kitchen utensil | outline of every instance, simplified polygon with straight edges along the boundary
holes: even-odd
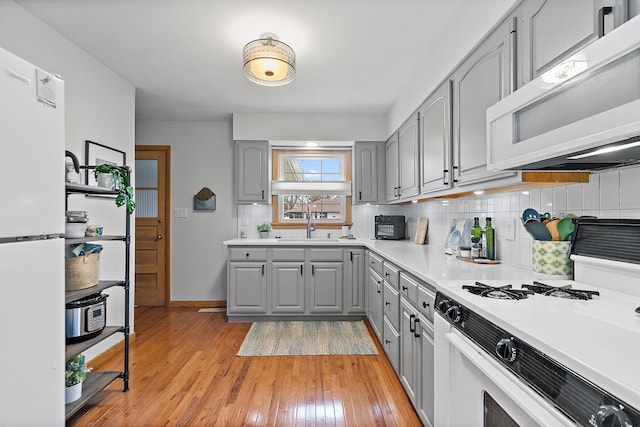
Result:
[[[545,226],[549,231],[551,235],[551,240],[556,241],[557,241],[561,240],[557,225],[559,221],[558,219],[553,219],[546,222],[545,221]]]
[[[525,224],[529,221],[531,220],[535,220],[539,222],[541,218],[539,213],[534,209],[532,208],[528,208],[523,211],[522,217],[521,219],[523,224]]]
[[[549,241],[553,239],[550,232],[544,224],[538,221],[531,220],[525,224],[525,228],[534,239],[535,240]]]
[[[548,212],[544,212],[546,213],[541,214],[541,219],[546,219],[544,220],[552,219],[552,215]]]
[[[557,222],[557,228],[559,235],[559,239],[562,241],[568,240],[568,236],[572,233],[575,227],[573,219],[569,217],[565,217]]]

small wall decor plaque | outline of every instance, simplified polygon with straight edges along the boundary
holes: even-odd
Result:
[[[194,210],[216,210],[216,196],[214,192],[207,187],[203,187],[194,197]]]

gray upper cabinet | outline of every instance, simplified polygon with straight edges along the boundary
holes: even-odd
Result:
[[[453,73],[453,166],[455,185],[460,186],[515,175],[515,173],[489,172],[486,167],[487,157],[486,110],[509,93],[511,68],[510,20],[506,20],[490,34]]]
[[[236,141],[236,200],[238,204],[247,203],[268,203],[269,199],[269,153],[267,141]]]
[[[452,187],[453,182],[452,173],[451,116],[451,82],[447,80],[429,96],[419,109],[421,169],[421,194],[426,194],[435,191],[444,190]]]
[[[628,0],[628,18],[630,19],[640,14],[640,0]]]
[[[398,133],[394,132],[386,142],[385,151],[386,180],[385,189],[386,201],[392,202],[398,199],[399,179],[399,172],[398,168],[399,164]]]
[[[632,17],[639,13],[640,0],[528,0],[522,3],[520,26],[517,33],[520,39],[518,60],[520,81],[518,87],[534,79],[574,53],[626,21],[628,17]]]
[[[399,167],[399,198],[402,200],[413,197],[419,194],[419,125],[418,115],[414,113],[400,128],[398,133]]]
[[[353,179],[354,183],[353,188],[353,204],[359,204],[372,203],[377,204],[384,203],[386,199],[384,194],[385,182],[385,142],[355,142],[354,147],[354,174]]]
[[[399,130],[390,137],[386,144],[386,198],[388,202],[403,201],[419,195],[419,126],[418,115],[414,114],[401,126]]]

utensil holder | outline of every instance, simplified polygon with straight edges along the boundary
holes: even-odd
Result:
[[[570,258],[571,242],[567,241],[546,241],[534,240],[532,251],[532,267],[534,272],[563,277],[553,277],[556,278],[571,278],[573,274],[573,262]]]

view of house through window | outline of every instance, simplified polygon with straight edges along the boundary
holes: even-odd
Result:
[[[351,182],[350,149],[328,150],[295,150],[273,149],[273,165],[274,165],[272,189],[274,195],[273,222],[275,227],[286,224],[293,225],[306,223],[307,218],[311,218],[316,224],[329,224],[342,223],[350,220],[350,205],[347,201],[351,193]]]

